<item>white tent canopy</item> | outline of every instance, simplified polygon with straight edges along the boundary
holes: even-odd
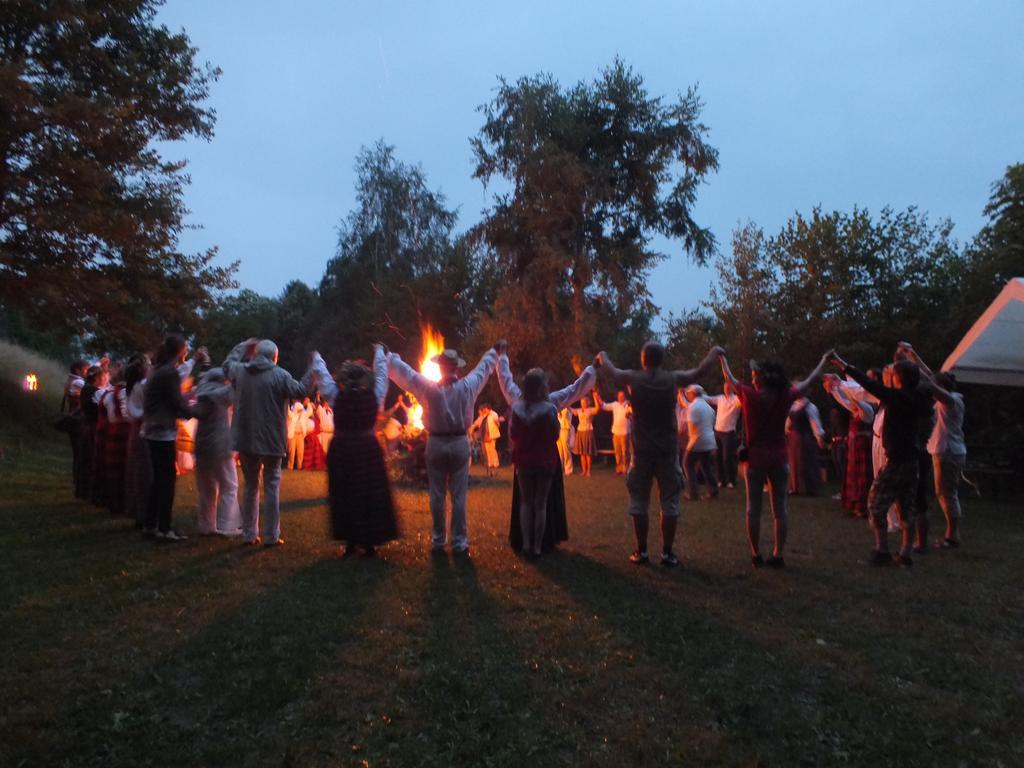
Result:
[[[1024,386],[1024,278],[1018,277],[1010,280],[994,301],[974,324],[944,363],[942,370],[952,372],[961,382],[1011,386]]]

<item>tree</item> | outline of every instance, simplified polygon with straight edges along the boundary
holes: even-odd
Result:
[[[1008,167],[1002,179],[993,183],[990,198],[983,211],[988,221],[964,251],[956,273],[952,278],[956,288],[951,309],[958,318],[956,329],[959,334],[964,333],[1011,278],[1024,276],[1024,164],[1016,164]]]
[[[950,277],[959,267],[959,252],[951,237],[952,225],[948,220],[934,224],[913,208],[898,212],[885,207],[876,218],[864,209],[826,213],[816,207],[808,217],[797,213],[775,236],[769,237],[751,223],[734,233],[732,255],[719,260],[719,286],[713,290],[709,304],[726,335],[726,345],[736,357],[779,357],[795,375],[810,370],[824,351],[833,346],[843,349],[852,360],[874,364],[890,359],[897,340],[910,339],[927,359],[939,360],[948,353],[950,330],[955,321],[949,309],[955,287]]]
[[[211,139],[216,115],[204,104],[220,70],[197,66],[188,36],[154,24],[160,0],[53,0],[5,0],[0,28],[0,311],[19,314],[60,336],[82,335],[95,347],[127,350],[151,344],[168,326],[188,331],[198,327],[197,310],[210,306],[217,290],[231,286],[233,269],[214,266],[214,249],[201,254],[181,254],[176,247],[184,222],[183,188],[188,182],[184,162],[165,160],[156,145],[192,136]]]
[[[656,233],[676,239],[700,263],[714,251],[713,235],[694,221],[691,212],[700,182],[717,167],[717,151],[704,142],[707,128],[699,122],[702,105],[693,88],[672,103],[648,94],[640,77],[618,59],[594,81],[563,89],[549,74],[523,78],[512,84],[502,79],[495,99],[481,107],[485,121],[472,145],[477,164],[474,176],[487,183],[496,176],[509,182],[512,191],[498,194],[479,232],[498,256],[502,285],[492,311],[481,318],[482,326],[500,334],[505,329],[532,346],[529,363],[560,369],[572,355],[592,352],[600,319],[607,318],[616,329],[625,326],[633,315],[654,314],[646,284],[650,267],[663,256],[649,245]]]
[[[476,292],[489,293],[480,283],[490,277],[475,266],[482,253],[472,240],[453,236],[457,213],[447,208],[443,194],[430,190],[421,168],[403,164],[395,158],[394,148],[380,141],[371,148],[362,148],[356,160],[357,206],[339,227],[338,253],[328,264],[319,288],[316,330],[318,346],[333,359],[368,356],[371,343],[380,340],[409,356],[420,354],[420,323],[429,323],[455,342],[469,332],[475,311],[471,302]]]

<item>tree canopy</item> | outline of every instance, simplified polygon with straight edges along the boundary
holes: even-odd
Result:
[[[502,281],[492,310],[480,319],[484,337],[498,336],[504,328],[515,327],[520,338],[509,338],[514,350],[529,349],[533,357],[519,362],[563,369],[568,358],[593,351],[600,330],[621,328],[635,318],[654,314],[646,284],[649,270],[663,255],[650,246],[655,234],[675,239],[700,263],[714,252],[714,236],[691,218],[697,191],[705,175],[717,168],[717,151],[704,141],[708,130],[700,121],[702,105],[694,88],[672,101],[649,95],[640,76],[618,59],[592,82],[564,88],[549,75],[522,78],[513,83],[501,79],[496,97],[481,107],[485,123],[471,143],[477,161],[475,176],[486,183],[497,176],[511,187],[497,196],[477,234],[495,254],[494,266]]]
[[[149,344],[169,327],[191,331],[198,327],[197,310],[210,306],[218,290],[232,285],[233,268],[213,265],[214,250],[189,255],[178,251],[178,237],[186,225],[183,191],[188,182],[184,162],[165,159],[157,145],[191,136],[210,139],[216,114],[205,103],[220,70],[198,65],[188,37],[154,23],[160,0],[5,0],[0,18],[0,309],[65,338],[78,334],[99,348],[130,349]]]

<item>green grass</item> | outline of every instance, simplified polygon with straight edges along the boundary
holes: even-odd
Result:
[[[473,486],[469,495],[472,560],[436,559],[427,554],[429,516],[423,491],[397,491],[406,536],[375,559],[340,560],[326,534],[323,474],[285,473],[284,549],[248,550],[234,542],[200,539],[164,546],[142,541],[126,522],[70,499],[67,450],[56,444],[9,455],[0,465],[0,616],[5,673],[0,693],[0,766],[525,765],[1023,765],[1024,754],[1024,609],[1021,504],[968,501],[964,550],[919,557],[912,571],[868,567],[869,532],[826,499],[793,501],[790,567],[784,572],[750,570],[744,545],[742,491],[727,491],[717,503],[686,505],[681,530],[684,569],[638,568],[625,561],[632,544],[622,481],[604,469],[593,478],[567,477],[571,542],[537,564],[521,562],[505,545],[511,474]],[[192,480],[180,480],[177,517],[187,530],[194,507]]]

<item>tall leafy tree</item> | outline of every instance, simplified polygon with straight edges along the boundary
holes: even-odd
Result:
[[[125,349],[150,344],[168,325],[191,331],[198,326],[197,310],[208,307],[218,289],[230,286],[232,269],[213,265],[214,251],[187,255],[178,250],[178,238],[184,227],[183,189],[188,182],[184,162],[164,158],[158,145],[191,136],[210,139],[216,115],[206,104],[210,86],[220,71],[195,63],[196,51],[184,33],[173,33],[154,21],[162,0],[4,0],[0,17],[0,310],[25,316],[35,324],[64,336],[83,334],[94,346]]]
[[[466,336],[473,318],[472,303],[479,281],[488,277],[475,268],[481,252],[471,240],[455,236],[456,212],[448,208],[443,194],[430,189],[422,169],[397,161],[393,147],[381,142],[361,150],[356,161],[356,207],[340,225],[337,255],[329,262],[320,285],[316,329],[318,346],[336,358],[367,355],[371,343],[379,339],[410,356],[418,354],[420,347],[419,323],[429,323],[455,342]]]
[[[528,345],[530,357],[519,362],[560,368],[571,355],[592,352],[600,320],[609,318],[613,327],[625,326],[633,315],[653,314],[646,282],[652,264],[665,257],[650,245],[655,234],[674,238],[700,263],[714,251],[714,237],[692,219],[692,210],[701,180],[717,167],[717,151],[706,143],[707,128],[700,121],[702,105],[694,88],[672,101],[649,95],[640,76],[618,59],[592,82],[564,88],[546,73],[509,82],[502,78],[495,99],[481,107],[485,122],[471,144],[477,161],[475,176],[486,183],[497,177],[507,183],[510,190],[498,193],[479,233],[499,257],[497,267],[503,282],[492,310],[480,320],[487,336],[506,333]]]

